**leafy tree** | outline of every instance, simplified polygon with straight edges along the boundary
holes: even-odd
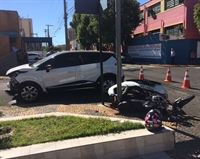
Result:
[[[71,27],[76,30],[76,34],[77,42],[81,44],[82,46],[87,47],[92,44],[98,42],[98,19],[96,15],[76,14],[74,14],[73,17],[72,21],[70,24]],[[134,29],[139,25],[140,21],[139,15],[140,11],[139,7],[140,3],[135,0],[122,0],[121,3],[121,37],[122,41],[123,41],[127,40]],[[115,0],[110,0],[111,3],[109,3],[107,9],[103,11],[102,16],[102,22],[101,26],[102,32],[102,42],[105,43],[111,43],[115,44],[115,33],[116,35],[115,26]]]
[[[70,26],[74,29],[75,29],[76,37],[77,42],[81,44],[84,48],[89,49],[91,44],[95,43],[97,42],[98,34],[98,24],[97,17],[95,15],[81,14],[74,14],[73,17],[72,22],[70,22]]]
[[[48,48],[50,47],[46,46],[42,46],[41,51],[48,51]]]
[[[66,46],[67,45],[64,44],[60,45],[54,46],[54,50],[57,51],[59,51],[66,50]]]
[[[199,3],[195,5],[194,8],[194,22],[196,23],[198,31],[200,32],[200,3]]]
[[[136,30],[134,29],[139,25],[140,21],[139,15],[140,11],[139,6],[141,5],[135,0],[122,0],[121,3],[121,37],[122,41],[123,41],[127,40],[132,32],[132,30]],[[116,35],[115,26],[115,0],[111,0],[111,3],[105,11],[103,12],[102,17],[102,28],[103,42],[110,43],[115,43],[115,33]]]
[[[66,46],[65,44],[61,45],[54,46],[54,50],[57,51],[65,50]],[[41,50],[44,51],[49,51],[49,46],[48,45],[46,46],[42,46]]]

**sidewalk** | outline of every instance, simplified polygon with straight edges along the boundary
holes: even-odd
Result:
[[[0,76],[0,80],[6,80],[11,79],[7,76]]]
[[[91,159],[96,158],[121,159],[172,159],[164,152],[160,151],[160,147],[164,147],[171,143],[165,143],[165,139],[169,137],[172,132],[170,132],[171,130],[166,127],[166,130],[162,130],[161,132],[153,133],[146,130],[147,129],[125,131],[119,134],[114,134],[99,136],[72,139],[54,142],[44,143],[22,147],[13,148],[6,150],[0,150],[0,158],[5,159],[3,158],[7,158],[18,159],[16,158],[30,159],[35,157],[47,159],[51,158],[52,159],[63,159],[67,158],[72,159],[93,156]],[[23,116],[4,118],[0,118],[0,121],[14,120],[18,120],[26,118],[35,117],[42,117],[52,115],[60,116],[61,115],[73,115],[78,116],[76,114],[60,113],[48,113],[46,114],[40,114],[27,116]],[[128,155],[133,156],[136,152],[139,156],[133,157],[124,157]],[[78,115],[82,117],[90,117],[92,116],[86,115]],[[110,118],[110,120],[122,120],[117,118]],[[129,120],[135,122],[139,120]],[[150,140],[146,142],[145,138]],[[161,142],[160,138],[164,141]],[[117,145],[114,147],[111,145]],[[143,153],[145,155],[139,155]],[[169,142],[168,138],[166,141]],[[125,119],[123,120],[127,120],[129,119]],[[161,138],[165,138],[164,140]],[[153,151],[154,153],[150,153]]]

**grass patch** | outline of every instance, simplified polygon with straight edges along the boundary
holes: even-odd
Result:
[[[3,103],[3,99],[0,98],[0,105],[1,107]]]
[[[4,116],[3,115],[3,114],[0,110],[0,117]]]
[[[0,98],[0,105],[1,107],[3,103],[3,99]],[[4,113],[0,112],[0,117],[4,115],[2,114]]]
[[[12,129],[10,135],[5,137],[0,137],[0,149],[10,148],[14,147],[25,146],[35,144],[61,140],[68,139],[83,137],[89,136],[102,135],[110,133],[118,133],[127,130],[140,129],[145,127],[140,123],[135,123],[126,121],[122,123],[118,122],[112,122],[111,120],[100,118],[87,118],[71,116],[47,116],[49,117],[36,118],[32,118],[20,120],[10,121],[4,121],[0,122],[0,128],[7,128]]]

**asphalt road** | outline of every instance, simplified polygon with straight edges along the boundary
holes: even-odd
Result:
[[[200,154],[200,133],[199,129],[200,125],[200,109],[199,105],[200,101],[200,66],[196,67],[176,66],[171,66],[170,69],[173,82],[164,82],[167,72],[168,66],[161,66],[143,65],[145,79],[152,80],[159,82],[165,87],[168,92],[169,97],[171,101],[172,101],[179,97],[195,94],[196,98],[186,105],[183,109],[188,116],[183,116],[182,120],[178,121],[178,125],[171,125],[175,132],[175,140],[176,144],[174,149],[166,152],[171,158],[176,159],[188,159],[199,158]],[[39,107],[40,106],[47,105],[47,107],[41,109],[46,109],[51,106],[47,104],[68,104],[79,103],[83,104],[94,103],[98,103],[102,101],[101,94],[93,89],[87,90],[79,90],[60,92],[50,93],[42,96],[40,101],[32,104],[31,106]],[[9,102],[16,98],[6,93],[8,89],[7,90],[6,84],[9,80],[0,80],[0,99],[3,99],[4,102],[0,101],[0,105],[7,106],[12,103]],[[123,67],[125,71],[126,80],[131,79],[138,79],[139,74],[141,65],[137,65],[123,64]],[[186,69],[189,69],[189,74],[190,84],[192,88],[186,89],[181,88],[183,82]],[[25,107],[30,106],[30,104],[24,106],[23,103],[17,102],[16,105]],[[104,97],[104,102],[109,101],[109,97]]]
[[[143,65],[144,78],[149,80],[153,80],[161,83],[165,87],[168,92],[169,98],[172,101],[179,97],[183,97],[189,95],[195,94],[196,97],[182,109],[190,116],[200,117],[200,109],[199,105],[200,101],[200,67],[194,66],[195,67],[177,66],[170,66],[171,75],[173,82],[164,82],[167,72],[168,66],[151,65]],[[91,89],[91,90],[68,91],[62,92],[51,93],[43,95],[41,99],[36,103],[34,103],[35,106],[43,104],[43,103],[48,104],[73,103],[73,102],[84,103],[90,103],[101,102],[102,99],[100,94]],[[6,85],[9,80],[5,79],[0,81],[0,98],[3,99],[2,105],[9,105],[13,103],[17,105],[21,105],[21,103],[15,103],[16,96],[10,95]],[[125,80],[132,79],[138,79],[139,74],[141,65],[123,64],[123,66],[125,73]],[[189,74],[190,84],[192,88],[186,89],[181,88],[183,82],[186,69],[189,69]],[[105,102],[109,101],[108,97],[104,97]]]
[[[143,65],[143,70],[144,78],[149,80],[153,80],[161,83],[165,87],[168,92],[169,98],[172,102],[173,101],[179,97],[183,97],[194,94],[195,96],[195,100],[194,98],[191,102],[184,106],[183,110],[190,116],[193,116],[200,117],[200,109],[199,105],[200,101],[200,65],[199,67],[195,66],[193,67],[179,66],[170,66],[171,75],[173,82],[166,82],[164,81],[166,76],[167,70],[169,66],[149,65]],[[129,79],[137,79],[139,75],[141,65],[129,65],[129,64],[123,66],[125,70],[126,80]],[[189,73],[189,77],[191,88],[189,89],[185,89],[181,88],[181,87],[183,83],[185,73],[188,68]]]

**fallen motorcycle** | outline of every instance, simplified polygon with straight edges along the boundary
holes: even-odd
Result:
[[[122,91],[122,95],[121,100],[117,100],[117,84],[116,84],[109,88],[108,93],[112,102],[111,106],[115,109],[118,109],[119,112],[129,112],[135,110],[137,110],[144,111],[146,114],[149,110],[154,109],[158,109],[166,119],[171,121],[176,119],[178,112],[180,112],[184,105],[185,105],[195,98],[195,95],[191,95],[186,97],[180,97],[173,102],[171,102],[168,98],[168,94],[165,88],[159,83],[154,81],[150,81],[145,79],[146,80],[132,80],[126,81],[121,83]]]

